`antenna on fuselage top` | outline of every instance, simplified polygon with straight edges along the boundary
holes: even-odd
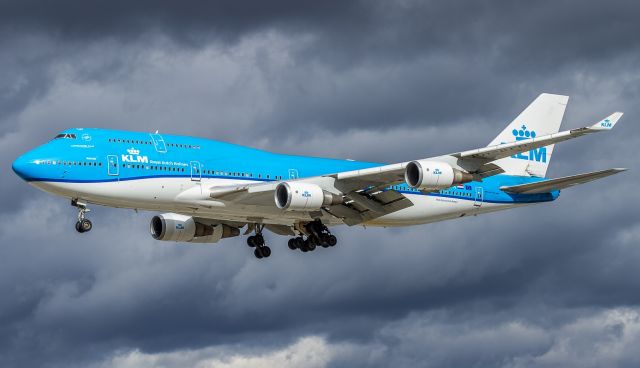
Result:
[[[156,130],[154,134],[158,134],[159,130]]]

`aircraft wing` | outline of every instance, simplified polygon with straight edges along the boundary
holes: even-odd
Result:
[[[298,181],[317,184],[324,190],[345,198],[344,203],[325,207],[324,211],[343,220],[347,225],[356,225],[399,210],[412,206],[412,202],[401,193],[390,188],[405,181],[404,174],[409,161],[363,169],[329,174],[317,177],[295,179]],[[445,162],[460,170],[476,175],[477,180],[504,172],[494,161],[516,154],[597,132],[611,130],[623,114],[618,112],[590,126],[508,143],[496,145],[424,159]],[[274,193],[279,182],[269,182],[223,187],[210,188],[203,203],[199,190],[195,195],[201,204],[211,200],[227,201],[245,205],[274,206]],[[181,197],[185,199],[192,198],[186,191]]]

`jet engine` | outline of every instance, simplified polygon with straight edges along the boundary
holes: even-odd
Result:
[[[454,185],[472,181],[474,180],[473,175],[454,168],[450,165],[443,162],[423,160],[410,161],[405,168],[405,181],[410,187],[422,190],[436,190],[448,188]]]
[[[150,224],[150,233],[155,240],[167,241],[201,243],[215,243],[224,238],[237,236],[241,233],[238,228],[222,224],[209,225],[198,222],[192,217],[173,213],[164,213],[166,214],[157,215],[152,218]]]
[[[301,211],[318,210],[325,206],[338,204],[343,202],[342,197],[326,191],[316,184],[299,182],[281,182],[276,188],[274,196],[276,206],[280,209],[296,211]]]

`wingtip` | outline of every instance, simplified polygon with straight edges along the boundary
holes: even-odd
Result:
[[[622,112],[615,112],[609,116],[608,119],[612,120],[612,121],[616,122],[625,114]]]
[[[625,113],[621,112],[615,112],[590,127],[591,130],[611,130],[616,124],[623,115]]]

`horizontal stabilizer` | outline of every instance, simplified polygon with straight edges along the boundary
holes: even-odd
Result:
[[[504,186],[500,187],[501,190],[510,193],[527,194],[548,193],[555,190],[559,190],[570,187],[575,185],[582,184],[622,172],[628,170],[624,168],[613,168],[611,169],[603,170],[594,172],[575,175],[559,178],[526,184],[511,186]]]

